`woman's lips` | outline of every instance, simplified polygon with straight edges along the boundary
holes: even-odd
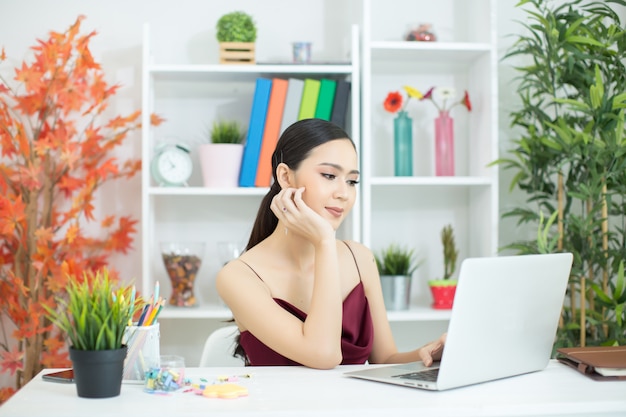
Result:
[[[326,210],[332,215],[338,218],[342,216],[344,211],[342,208],[332,207],[326,207]]]

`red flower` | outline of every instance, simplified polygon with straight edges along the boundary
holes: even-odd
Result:
[[[384,107],[386,111],[393,113],[397,112],[401,108],[403,101],[403,97],[400,93],[396,91],[397,92],[390,92],[384,102]]]
[[[473,110],[472,109],[471,100],[470,102],[469,94],[467,90],[465,90],[464,95],[462,102],[468,110],[469,111]]]
[[[434,90],[434,87],[431,87],[424,95],[421,100],[430,99],[432,99],[432,95]]]

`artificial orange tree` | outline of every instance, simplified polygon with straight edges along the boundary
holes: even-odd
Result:
[[[0,404],[45,367],[60,367],[69,365],[66,343],[46,317],[43,305],[55,308],[54,297],[63,292],[69,275],[82,276],[84,272],[93,272],[107,266],[110,256],[116,253],[125,253],[130,249],[138,222],[129,216],[111,215],[97,220],[95,216],[95,193],[106,181],[131,179],[142,167],[139,159],[117,160],[111,153],[123,143],[129,133],[140,128],[141,115],[139,111],[126,116],[107,117],[107,104],[120,87],[106,83],[103,71],[90,52],[89,43],[96,31],[82,36],[80,29],[82,15],[64,33],[50,32],[48,40],[39,40],[32,48],[34,55],[32,62],[24,62],[15,69],[13,79],[0,78],[0,372],[15,375],[15,386],[0,388]],[[150,121],[156,126],[162,120],[153,114]],[[5,49],[1,48],[0,63],[6,60]],[[90,230],[96,230],[96,236],[90,236],[86,229],[88,222]]]

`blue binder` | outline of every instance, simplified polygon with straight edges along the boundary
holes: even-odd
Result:
[[[264,133],[265,124],[272,84],[271,79],[261,78],[257,78],[256,84],[248,128],[247,136],[242,158],[242,162],[239,181],[239,187],[254,187],[256,176],[262,140]]]

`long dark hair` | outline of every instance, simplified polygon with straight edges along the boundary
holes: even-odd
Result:
[[[330,141],[340,139],[348,139],[356,149],[353,141],[343,129],[333,123],[320,119],[311,118],[299,121],[289,126],[283,133],[278,141],[272,157],[272,169],[273,183],[260,205],[257,215],[246,249],[250,249],[269,236],[277,226],[278,220],[270,208],[273,197],[281,191],[276,175],[276,169],[279,163],[284,163],[293,170],[297,170],[302,161],[306,159],[314,148]]]

